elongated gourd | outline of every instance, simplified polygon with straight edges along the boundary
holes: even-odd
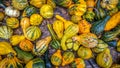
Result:
[[[78,25],[74,24],[70,25],[64,32],[64,34],[61,41],[61,46],[63,50],[67,50],[67,47],[65,43],[68,38],[70,38],[78,33],[79,29]]]
[[[112,29],[117,26],[120,22],[120,10],[119,12],[112,16],[107,22],[104,30],[107,31],[111,30]]]

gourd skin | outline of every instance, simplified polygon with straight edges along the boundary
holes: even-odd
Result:
[[[3,12],[0,12],[0,21],[2,21],[3,20],[5,16]]]

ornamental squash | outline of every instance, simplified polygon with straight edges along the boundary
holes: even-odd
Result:
[[[26,31],[25,36],[28,40],[33,41],[38,39],[41,35],[41,31],[39,27],[35,26],[31,26],[27,28]]]
[[[101,6],[102,8],[106,8],[106,9],[110,10],[116,7],[118,3],[118,0],[102,0],[101,2]]]
[[[120,64],[112,64],[111,68],[120,68]]]
[[[7,18],[6,20],[7,26],[11,27],[12,28],[18,28],[19,26],[19,20],[16,18]]]
[[[79,29],[78,25],[74,24],[73,24],[69,26],[68,27],[64,32],[64,34],[61,41],[61,46],[63,50],[67,50],[67,48],[66,43],[65,45],[66,40],[70,38],[78,33]]]
[[[90,33],[91,24],[88,24],[90,23],[85,20],[82,20],[78,23],[79,27],[79,31],[80,35],[82,33]]]
[[[12,35],[10,39],[10,43],[14,46],[15,46],[21,42],[21,41],[25,39],[25,36],[21,35]]]
[[[5,42],[0,42],[0,55],[7,55],[5,54],[14,53],[12,54],[16,55],[16,52],[15,52],[10,44],[10,43],[3,41]]]
[[[33,14],[37,12],[37,9],[35,7],[31,6],[27,6],[24,10],[22,14],[22,17],[29,17]]]
[[[15,9],[11,6],[7,7],[5,9],[5,14],[11,17],[19,17],[20,15],[20,11],[16,9]]]
[[[120,16],[120,11],[118,12],[111,17],[107,22],[104,30],[107,31],[111,30],[112,29],[118,25],[120,21],[120,17],[119,14]],[[113,22],[114,22],[114,23],[113,24]]]
[[[117,51],[120,52],[120,39],[117,43]]]
[[[105,68],[110,68],[112,64],[113,63],[111,53],[110,55],[110,51],[107,47],[103,52],[98,54],[96,58],[96,61],[99,66]]]
[[[64,30],[64,26],[63,22],[59,20],[55,20],[53,23],[53,28],[59,39],[61,39],[63,35]]]
[[[79,58],[75,58],[71,65],[72,68],[85,68],[85,63],[83,59]]]
[[[25,51],[32,51],[33,47],[32,41],[31,43],[29,40],[25,39],[26,40],[22,40],[19,45],[20,48]]]
[[[62,65],[63,66],[67,65],[74,61],[75,56],[74,56],[73,52],[67,51],[69,52],[64,52],[63,55],[62,62],[63,60]]]
[[[45,64],[43,60],[40,58],[36,58],[30,61],[26,64],[25,68],[45,68]]]
[[[28,1],[26,0],[12,0],[12,3],[13,7],[19,10],[23,10],[27,5],[28,7]]]
[[[12,36],[13,32],[13,31],[10,27],[4,26],[0,26],[0,38],[7,39],[8,39]]]
[[[3,20],[5,16],[3,12],[0,12],[0,21],[2,21]]]
[[[50,43],[51,39],[51,37],[49,36],[46,37],[36,42],[36,46],[34,46],[33,51],[33,52],[35,55],[39,55],[40,56],[44,54],[48,48],[48,44]]]
[[[30,4],[38,8],[41,8],[42,5],[46,3],[46,0],[30,0]]]
[[[52,40],[50,44],[52,48],[56,49],[60,49],[60,40],[59,42],[58,38],[52,28],[52,25],[51,24],[47,24],[47,26],[52,38]]]
[[[47,4],[51,5],[53,8],[56,8],[56,2],[55,4],[54,0],[47,0]]]
[[[38,14],[32,14],[30,17],[30,24],[33,25],[38,25],[42,23],[43,18]]]
[[[107,44],[102,40],[99,39],[98,41],[98,45],[96,47],[92,48],[92,51],[96,53],[99,53],[104,51],[108,46],[108,44]]]
[[[109,15],[112,16],[115,14],[119,11],[117,7],[109,11]]]
[[[41,6],[43,7],[40,8],[40,13],[43,17],[48,19],[53,17],[53,11],[54,13],[53,8],[51,5],[45,4]]]
[[[95,17],[95,13],[92,11],[87,11],[83,16],[83,18],[90,22],[92,22],[93,21]]]
[[[0,68],[23,68],[23,65],[21,64],[22,62],[15,56],[12,55],[14,54],[8,54],[6,58],[3,59],[0,63]]]
[[[60,66],[61,62],[62,64],[62,59],[61,50],[58,50],[54,53],[53,54],[51,57],[51,63],[57,67]]]
[[[89,59],[93,57],[93,56],[92,52],[90,48],[87,48],[83,46],[82,46],[78,49],[77,54],[78,56],[83,59]]]
[[[64,7],[68,7],[72,4],[72,0],[54,0],[55,3],[60,6]]]
[[[71,16],[71,20],[73,23],[77,23],[81,20],[82,20],[81,16],[77,15],[73,15]]]

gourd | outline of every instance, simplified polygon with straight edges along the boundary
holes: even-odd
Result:
[[[102,0],[101,3],[100,3],[102,8],[106,8],[106,9],[110,10],[114,8],[115,8],[118,3],[118,0]]]
[[[26,0],[12,0],[12,3],[13,7],[19,10],[23,10],[27,5],[28,7],[28,1]]]
[[[103,52],[98,54],[96,58],[96,61],[99,66],[105,68],[110,68],[112,64],[113,60],[112,62],[112,57],[110,53],[110,51],[107,47]]]
[[[111,17],[107,22],[105,26],[105,30],[104,28],[105,31],[109,31],[118,25],[120,21],[120,17],[119,14],[120,16],[120,11],[118,12]],[[113,24],[113,22],[114,22],[114,23]]]
[[[75,56],[74,56],[73,52],[67,51],[69,52],[64,52],[63,55],[62,62],[63,60],[62,65],[63,66],[64,66],[68,64],[69,64],[74,61]]]
[[[118,40],[117,42],[117,40],[111,40],[113,41],[108,41],[106,42],[109,46],[114,47],[118,46],[117,45]]]
[[[85,63],[83,59],[81,58],[75,58],[73,62],[71,63],[71,67],[74,68],[85,68]]]
[[[54,1],[56,4],[57,5],[64,7],[68,7],[72,4],[72,0],[54,0]]]
[[[90,33],[91,24],[89,24],[89,22],[85,20],[82,20],[78,23],[79,27],[79,31],[80,35],[82,33]]]
[[[77,23],[81,20],[82,20],[81,16],[77,15],[73,15],[71,16],[71,20],[73,23]]]
[[[104,42],[104,41],[99,39],[98,41],[98,45],[92,49],[93,52],[98,53],[103,52],[108,46],[108,44]]]
[[[10,39],[10,43],[14,46],[18,45],[21,41],[25,39],[25,36],[23,35],[12,35]]]
[[[39,27],[35,26],[29,26],[26,30],[25,36],[28,40],[33,41],[38,39],[41,35],[41,31]]]
[[[108,31],[103,34],[101,38],[102,39],[105,41],[111,41],[115,39],[120,33],[120,25],[116,26],[112,31]]]
[[[16,18],[7,18],[6,21],[7,26],[11,27],[12,28],[18,28],[19,26],[19,20]]]
[[[53,23],[53,28],[59,39],[61,39],[63,35],[64,30],[64,26],[63,22],[59,20],[55,20]]]
[[[80,43],[77,41],[71,38],[67,40],[66,43],[67,49],[70,49],[76,51],[79,49]]]
[[[0,55],[5,55],[10,53],[14,53],[12,54],[16,55],[16,52],[15,52],[10,44],[11,43],[9,43],[5,41],[1,42],[0,43]]]
[[[21,27],[23,31],[24,35],[25,35],[26,32],[25,32],[28,27],[30,26],[30,22],[29,18],[25,17],[21,19],[20,24]]]
[[[51,37],[49,36],[46,37],[36,42],[36,46],[34,46],[33,51],[33,52],[35,55],[39,55],[40,56],[44,54],[48,48],[48,44],[50,43],[51,39]]]
[[[38,14],[32,14],[30,17],[30,24],[33,25],[38,25],[42,23],[43,18]]]
[[[57,19],[63,22],[64,23],[64,27],[66,31],[67,27],[71,25],[71,24],[75,24],[74,23],[65,19],[61,16],[59,15],[55,15],[56,19]]]
[[[34,59],[30,61],[26,64],[25,68],[45,68],[45,64],[43,60],[40,58],[34,58]]]
[[[7,39],[8,39],[12,36],[13,32],[13,31],[10,27],[4,26],[0,26],[0,38]]]
[[[61,41],[61,47],[64,51],[67,50],[66,44],[65,43],[68,38],[70,38],[78,33],[79,29],[78,25],[74,24],[73,24],[69,26],[68,27],[64,32],[64,34]]]
[[[0,12],[0,21],[2,21],[3,20],[5,16],[3,12]]]
[[[120,66],[120,64],[112,64],[111,68],[119,68]]]
[[[16,50],[17,56],[17,57],[25,63],[27,63],[34,58],[34,55],[32,53],[24,51],[17,47],[14,47],[15,52]]]
[[[115,7],[115,8],[109,11],[109,15],[112,16],[114,15],[119,11],[117,7]]]
[[[45,4],[41,6],[43,7],[40,8],[40,13],[42,16],[43,17],[47,19],[48,19],[53,17],[53,7],[51,5]]]
[[[57,67],[60,66],[61,62],[62,64],[62,59],[61,50],[58,50],[54,53],[53,54],[51,57],[51,63]]]
[[[57,36],[56,35],[52,28],[52,25],[51,24],[47,24],[47,27],[51,35],[52,39],[51,43],[50,44],[52,48],[56,49],[60,49],[60,43]]]
[[[46,0],[30,0],[30,4],[38,8],[41,8],[42,5],[46,3]]]
[[[110,16],[106,16],[105,18],[100,20],[93,23],[91,28],[91,32],[97,35],[98,35],[103,32],[107,22],[110,18]]]
[[[117,51],[120,52],[120,39],[117,43]]]
[[[15,9],[11,6],[7,7],[5,9],[5,14],[11,17],[19,17],[20,15],[20,11],[16,9]]]
[[[19,45],[20,48],[25,51],[32,51],[34,45],[32,44],[33,43],[26,39],[24,40],[22,40]]]
[[[55,4],[54,0],[47,0],[47,4],[51,5],[53,8],[56,8],[56,2]]]
[[[20,63],[22,63],[17,57],[12,54],[8,54],[7,57],[4,58],[0,63],[0,68],[23,68],[23,65]]]
[[[22,14],[22,17],[29,17],[33,14],[37,12],[37,9],[35,7],[31,6],[27,6],[24,10]]]
[[[83,59],[88,59],[92,58],[93,55],[91,49],[89,48],[87,48],[83,46],[82,46],[78,49],[77,54],[78,56]]]
[[[85,33],[83,34],[82,34],[78,36],[79,40],[77,40],[81,43],[80,44],[88,48],[95,48],[93,47],[97,46],[98,42],[98,39],[96,35],[92,33]]]

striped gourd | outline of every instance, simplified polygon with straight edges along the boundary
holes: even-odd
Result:
[[[51,57],[51,61],[53,65],[57,66],[61,66],[60,65],[62,62],[61,50],[57,50]]]
[[[37,39],[41,36],[41,32],[40,28],[39,28],[36,26],[31,26],[27,28],[25,34],[25,36],[28,40],[33,41]]]
[[[36,45],[33,49],[33,53],[36,55],[43,55],[46,51],[48,47],[49,42],[50,44],[51,38],[50,36],[49,36],[45,38],[38,41],[37,41]]]
[[[5,26],[1,26],[0,29],[0,38],[7,39],[8,39],[12,36],[13,32],[13,30],[9,27]]]
[[[74,61],[75,56],[74,56],[73,52],[64,52],[63,54],[63,58],[62,61],[63,59],[62,66],[68,65],[66,64],[69,64]]]

